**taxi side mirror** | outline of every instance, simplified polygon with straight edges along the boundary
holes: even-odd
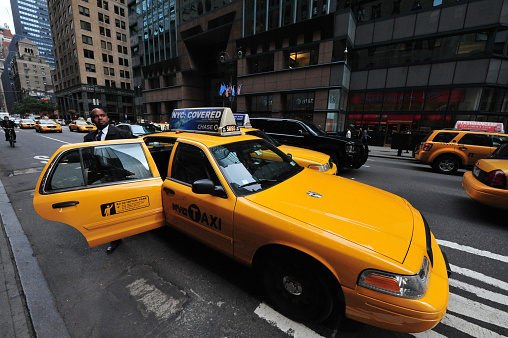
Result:
[[[208,179],[201,179],[194,182],[193,181],[192,188],[192,192],[198,194],[209,194],[214,196],[223,197],[227,197],[227,195],[225,191],[222,186],[215,186],[215,185],[212,180]]]

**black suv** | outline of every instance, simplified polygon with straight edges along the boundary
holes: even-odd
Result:
[[[278,140],[279,142],[313,150],[328,154],[332,158],[333,162],[337,164],[339,168],[345,169],[352,168],[358,169],[365,163],[368,157],[368,148],[358,140],[350,139],[328,134],[313,122],[300,120],[281,118],[250,118],[250,122],[253,127],[262,130],[267,134]]]

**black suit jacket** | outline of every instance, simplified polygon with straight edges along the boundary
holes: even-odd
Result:
[[[117,128],[113,125],[109,123],[108,132],[105,139],[106,140],[122,139],[133,138],[133,135],[128,131]],[[84,136],[84,142],[88,142],[95,141],[98,131],[99,130],[96,130],[91,132]]]

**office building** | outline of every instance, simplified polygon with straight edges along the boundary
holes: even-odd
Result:
[[[96,107],[100,107],[109,113],[110,119],[116,122],[131,121],[135,120],[133,99],[134,93],[132,86],[130,45],[129,38],[127,8],[124,0],[116,1],[102,0],[92,1],[50,0],[48,4],[56,67],[53,79],[56,94],[61,113],[66,119],[74,119],[79,117],[88,118],[91,110]]]
[[[46,0],[10,0],[14,24],[15,31],[17,35],[21,35],[29,39],[37,45],[39,49],[40,57],[48,61],[51,66],[55,66],[54,60],[52,40],[49,21],[48,9]]]
[[[148,2],[138,2],[142,17],[140,58],[145,81],[144,96],[147,119],[167,121],[173,108],[205,106],[230,106],[236,112],[257,116],[290,117],[312,120],[328,132],[343,133],[348,125],[368,128],[376,145],[390,144],[393,132],[427,132],[432,129],[452,127],[457,120],[469,120],[501,122],[508,126],[508,104],[507,17],[504,13],[508,5],[508,0],[422,0],[400,1],[374,0],[314,0],[268,1],[264,0]]]

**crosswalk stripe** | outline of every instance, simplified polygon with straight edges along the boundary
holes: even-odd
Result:
[[[452,327],[473,337],[492,338],[504,337],[504,336],[467,321],[453,315],[447,314],[444,318],[441,323]]]
[[[508,328],[508,313],[483,304],[452,293],[450,293],[450,300],[448,304],[448,311],[475,319],[479,319],[484,322],[504,328]],[[477,335],[472,335],[476,337],[482,337]]]
[[[489,252],[490,251],[481,250],[471,247],[462,245],[452,242],[444,240],[437,240],[437,241],[440,246],[444,246],[473,254],[501,261],[502,262],[508,263],[508,256],[505,256]]]
[[[478,272],[464,268],[463,268],[450,264],[450,266],[453,272],[453,274],[458,274],[478,280],[482,282],[496,287],[501,289],[502,290],[508,290],[508,283],[505,282],[498,279],[493,278]]]
[[[449,279],[449,285],[474,294],[479,297],[485,299],[504,305],[508,305],[508,296],[497,293],[469,284],[453,279]]]

